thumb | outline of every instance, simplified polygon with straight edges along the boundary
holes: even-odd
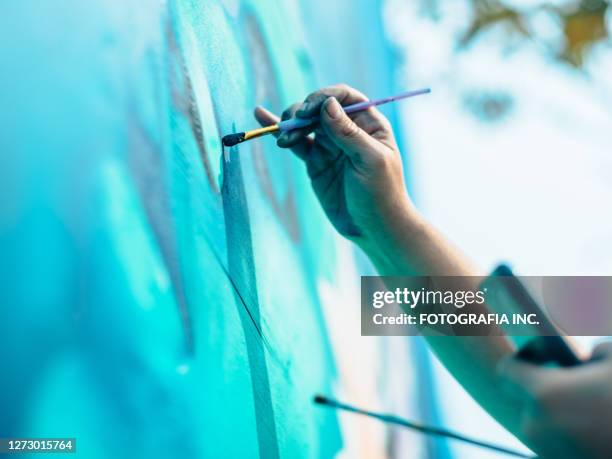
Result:
[[[349,118],[339,103],[334,97],[330,97],[324,103],[321,111],[320,120],[321,124],[332,141],[350,157],[366,163],[376,155],[379,154],[378,150],[380,147],[374,139],[357,125],[354,121]]]

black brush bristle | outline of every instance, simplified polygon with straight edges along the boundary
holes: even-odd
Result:
[[[227,147],[231,147],[236,145],[244,141],[245,139],[245,134],[246,133],[242,132],[240,133],[230,134],[223,137],[222,140],[223,145]]]

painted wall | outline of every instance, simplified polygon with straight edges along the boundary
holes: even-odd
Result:
[[[276,147],[273,139],[261,139],[222,152],[220,135],[254,126],[251,109],[259,103],[277,112],[318,86],[346,81],[377,97],[394,91],[392,57],[383,35],[379,1],[272,0],[114,0],[22,0],[1,5],[0,58],[0,186],[3,198],[0,213],[1,286],[0,329],[0,436],[77,436],[79,458],[231,457],[422,457],[434,448],[419,437],[360,418],[313,406],[312,395],[322,393],[365,406],[423,418],[432,417],[431,390],[414,367],[417,358],[426,366],[416,340],[359,337],[359,273],[372,272],[361,256],[336,236],[316,204],[300,161]]]

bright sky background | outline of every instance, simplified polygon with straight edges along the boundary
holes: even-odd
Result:
[[[398,75],[398,87],[432,86],[433,94],[401,104],[404,134],[409,148],[409,170],[415,200],[426,216],[485,270],[491,270],[499,261],[507,261],[520,275],[612,275],[612,79],[612,49],[603,47],[595,50],[584,72],[576,71],[548,57],[539,44],[517,41],[511,52],[500,43],[503,30],[495,29],[481,36],[465,51],[456,51],[457,38],[469,22],[468,2],[461,0],[439,1],[441,20],[436,22],[420,16],[418,1],[387,0],[385,13],[389,37],[398,47],[406,66]],[[512,438],[497,427],[444,371],[440,366],[438,383],[447,425],[463,432],[511,444]],[[464,107],[464,94],[481,90],[494,93],[507,91],[513,98],[512,108],[502,120],[490,122],[480,120]],[[531,25],[542,35],[552,39],[557,31],[545,14],[539,14]],[[469,448],[456,448],[457,457],[481,458],[500,457]],[[536,1],[521,0],[514,4],[535,5]]]

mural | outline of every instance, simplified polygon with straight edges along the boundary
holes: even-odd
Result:
[[[5,72],[0,73],[1,186],[7,198],[0,212],[2,270],[0,431],[3,436],[76,436],[79,458],[252,457],[270,458],[353,457],[444,457],[444,446],[373,421],[315,406],[311,399],[319,392],[356,404],[428,421],[435,420],[435,402],[420,341],[397,337],[359,337],[359,275],[373,272],[361,255],[335,234],[316,203],[301,163],[267,137],[223,151],[220,135],[255,126],[252,110],[258,103],[276,112],[319,86],[345,81],[376,97],[396,92],[391,55],[381,24],[381,3],[363,0],[339,2],[284,0],[145,0],[65,0],[50,3],[25,0],[2,5],[4,43],[0,50]]]

